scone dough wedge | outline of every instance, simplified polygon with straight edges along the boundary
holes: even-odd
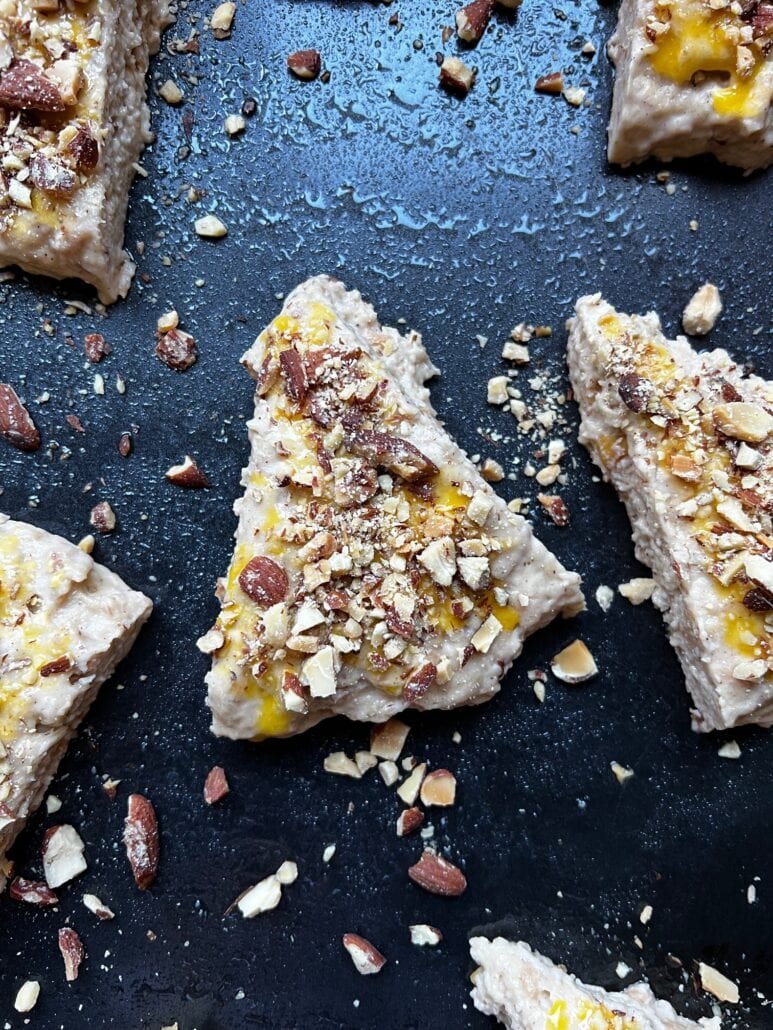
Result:
[[[0,891],[11,868],[6,852],[43,797],[70,740],[102,685],[131,647],[152,606],[147,596],[128,588],[118,576],[98,564],[76,545],[27,523],[13,521],[2,515],[0,519],[0,764]]]
[[[101,300],[108,304],[127,293],[135,268],[123,246],[124,224],[130,187],[142,149],[151,140],[149,111],[145,99],[145,80],[150,54],[158,50],[162,28],[172,20],[173,0],[61,0],[52,4],[35,0],[4,0],[0,5],[0,141],[4,174],[0,196],[0,266],[16,265],[29,272],[59,278],[77,277],[96,287]]]
[[[248,425],[252,454],[243,475],[244,495],[235,505],[239,520],[231,569],[217,587],[222,609],[215,626],[199,643],[214,659],[207,681],[214,733],[234,738],[258,739],[298,733],[327,717],[342,714],[357,720],[381,722],[405,708],[448,708],[491,698],[527,636],[559,614],[572,614],[584,607],[578,576],[568,572],[533,535],[527,522],[510,512],[436,420],[424,382],[434,371],[418,335],[381,327],[371,306],[332,278],[317,277],[298,287],[242,360],[257,382],[255,415]]]
[[[667,341],[656,315],[622,315],[597,295],[579,299],[570,327],[568,357],[571,380],[581,415],[580,439],[627,506],[637,557],[651,567],[656,586],[652,599],[663,614],[693,700],[693,729],[707,731],[749,723],[771,726],[773,714],[773,385],[754,375],[747,376],[724,350],[697,354],[683,337]]]
[[[715,1017],[695,1021],[679,1016],[669,1002],[655,997],[647,982],[639,982],[617,992],[609,992],[600,987],[587,985],[521,941],[513,942],[500,937],[491,940],[475,936],[470,942],[471,956],[478,967],[473,975],[474,988],[471,994],[476,1008],[485,1014],[496,1017],[508,1030],[699,1030],[720,1030],[720,1020]]]
[[[722,0],[622,0],[617,28],[607,47],[616,72],[608,136],[608,155],[610,162],[626,165],[654,157],[664,160],[711,153],[723,162],[748,170],[766,168],[773,158],[773,6],[765,0],[741,4]]]

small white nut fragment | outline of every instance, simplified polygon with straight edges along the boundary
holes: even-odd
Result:
[[[747,554],[744,559],[744,569],[746,574],[749,578],[773,594],[773,561],[769,561],[761,555],[755,554]]]
[[[518,364],[527,364],[530,360],[529,348],[523,344],[512,341],[508,341],[503,345],[502,358],[513,361]]]
[[[621,583],[618,587],[618,592],[633,605],[639,605],[650,599],[655,588],[655,583],[652,578],[636,577],[625,583]]]
[[[439,80],[442,87],[461,96],[465,96],[473,86],[477,73],[456,57],[446,57],[441,66]]]
[[[298,876],[298,868],[295,862],[287,860],[282,863],[278,869],[275,875],[280,884],[284,886],[290,885],[296,881]]]
[[[354,760],[357,767],[362,775],[371,769],[377,767],[378,761],[375,755],[368,751],[360,750],[355,753]]]
[[[161,86],[158,91],[160,96],[169,104],[173,106],[179,105],[184,100],[184,94],[177,84],[172,79],[167,79]]]
[[[49,794],[46,799],[46,812],[49,814],[53,814],[60,810],[62,806],[62,801],[57,795]],[[3,754],[2,748],[0,748],[0,758],[4,757]]]
[[[418,560],[429,572],[434,582],[441,586],[450,586],[456,571],[456,551],[454,542],[451,537],[446,536],[432,541],[418,556]]]
[[[719,757],[727,759],[739,759],[742,753],[737,741],[732,740],[725,743],[719,748],[717,753]]]
[[[650,904],[645,904],[641,910],[639,917],[640,923],[647,926],[650,922],[653,914],[653,906]]]
[[[596,589],[595,596],[597,602],[604,613],[608,612],[614,600],[614,592],[609,586],[602,584]]]
[[[368,940],[356,934],[347,933],[342,936],[343,946],[350,956],[357,972],[363,975],[372,975],[378,973],[386,963],[386,959],[380,951]]]
[[[440,930],[428,924],[411,924],[409,927],[411,943],[418,946],[437,946],[440,942],[443,936]]]
[[[488,380],[487,387],[487,403],[495,405],[499,405],[507,403],[509,399],[507,388],[509,384],[509,380],[505,375],[492,377]]]
[[[489,559],[485,557],[460,557],[457,561],[459,575],[465,584],[475,591],[485,588],[488,584],[490,577]]]
[[[762,679],[766,674],[768,670],[768,663],[763,659],[740,661],[733,669],[733,675],[736,679],[747,682],[752,682]]]
[[[220,238],[224,237],[228,234],[228,230],[225,224],[215,215],[210,214],[201,217],[196,220],[194,224],[195,231],[200,237],[207,238]]]
[[[244,131],[246,127],[246,120],[241,114],[231,114],[226,117],[224,121],[224,131],[230,136],[234,136],[238,135]]]
[[[216,627],[212,627],[209,631],[196,640],[197,649],[204,654],[214,654],[224,646],[225,638],[221,630]]]
[[[276,875],[272,874],[242,894],[236,901],[236,905],[244,918],[251,918],[276,908],[281,899],[282,893],[281,884]]]
[[[326,645],[304,662],[301,671],[301,681],[308,685],[312,697],[327,697],[335,694],[337,686],[335,664],[335,653],[333,647]]]
[[[718,289],[713,283],[704,283],[695,293],[689,301],[684,310],[682,317],[682,324],[685,331],[691,335],[705,335],[714,327],[723,307],[721,297]]]
[[[493,507],[493,498],[487,493],[482,490],[478,490],[473,495],[468,505],[466,515],[472,522],[479,526],[483,526],[487,520],[490,513]]]
[[[40,992],[40,985],[38,981],[28,980],[21,987],[17,993],[15,998],[14,1005],[15,1010],[20,1013],[25,1013],[31,1011],[35,1006],[38,1000]]]
[[[633,769],[624,766],[614,760],[610,762],[610,767],[614,776],[620,784],[623,784],[633,777],[634,773]]]
[[[565,86],[563,93],[563,97],[571,106],[578,107],[582,105],[586,95],[586,91],[581,88],[569,86]]]
[[[116,518],[115,513],[108,501],[101,501],[92,508],[90,515],[90,523],[99,533],[108,534],[114,531],[116,527]]]
[[[398,788],[396,792],[400,798],[406,805],[410,806],[414,804],[418,796],[422,781],[426,772],[426,763],[421,763],[415,767],[411,773]]]
[[[93,894],[85,894],[83,897],[83,902],[86,908],[95,915],[101,921],[110,920],[116,917],[113,912],[108,906],[103,903],[99,897]]]
[[[760,452],[750,447],[745,442],[741,442],[738,451],[734,460],[737,467],[750,470],[754,470],[760,465],[762,458]]]
[[[326,865],[332,860],[335,854],[337,849],[335,844],[330,844],[325,847],[322,856],[322,860]]]
[[[490,458],[486,458],[481,466],[481,474],[487,482],[500,482],[505,478],[505,473],[504,469],[500,463],[494,459]]]
[[[158,317],[157,322],[157,330],[162,333],[167,333],[179,326],[179,314],[175,309],[171,309]]]
[[[701,961],[698,968],[701,984],[704,990],[716,997],[719,1001],[737,1004],[740,996],[737,984],[713,967]]]
[[[370,744],[370,752],[378,758],[394,762],[399,758],[411,728],[396,717],[382,724],[376,725],[371,729]]]
[[[471,640],[471,644],[477,652],[485,654],[489,651],[491,646],[502,631],[502,626],[498,619],[492,614],[486,619],[473,636]]]
[[[747,402],[731,402],[714,408],[712,415],[715,426],[724,434],[733,438],[750,443],[763,443],[773,431],[773,417],[761,405]]]
[[[88,534],[81,539],[78,543],[78,547],[87,554],[92,554],[96,543],[96,540],[93,534]]]
[[[425,777],[421,786],[420,795],[421,802],[427,807],[432,806],[447,807],[454,804],[456,792],[456,778],[448,769],[439,769],[431,772]]]
[[[87,863],[84,856],[85,845],[75,828],[67,823],[50,828],[44,837],[42,855],[44,874],[48,887],[55,888],[61,886],[75,878],[87,869]]]
[[[598,668],[591,653],[583,641],[577,639],[553,657],[551,664],[551,670],[556,677],[566,683],[574,684],[586,681],[598,673]]]
[[[233,23],[236,11],[236,4],[230,1],[221,3],[216,8],[213,13],[210,20],[210,28],[214,37],[219,40],[224,40],[230,36]]]
[[[399,778],[399,769],[395,762],[390,760],[386,760],[379,763],[378,769],[383,781],[387,787],[393,786]]]
[[[351,759],[342,751],[332,753],[325,757],[323,764],[324,771],[337,775],[347,776],[356,779],[362,779],[362,773],[355,762]]]

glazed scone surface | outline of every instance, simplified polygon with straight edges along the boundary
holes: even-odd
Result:
[[[609,128],[608,160],[625,166],[654,156],[662,160],[712,153],[723,162],[749,170],[765,168],[773,158],[773,6],[755,1],[745,4],[723,0],[622,0],[617,28],[607,47],[616,72]]]
[[[101,566],[76,545],[36,527],[0,516],[0,743],[0,890],[10,869],[6,854],[25,822],[39,804],[71,738],[101,686],[128,651],[153,607],[146,596],[128,588],[118,576]]]
[[[747,375],[724,350],[697,354],[683,337],[666,340],[656,315],[630,316],[617,312],[597,295],[579,299],[570,328],[568,352],[570,374],[581,415],[580,440],[625,502],[632,525],[637,557],[652,568],[656,586],[652,601],[663,611],[672,644],[677,651],[694,704],[693,727],[699,730],[722,729],[745,723],[773,724],[773,385],[754,375]]]
[[[478,967],[473,975],[474,985],[472,996],[476,1009],[497,1018],[509,1030],[698,1030],[720,1030],[720,1021],[716,1018],[704,1018],[697,1022],[680,1016],[668,1002],[656,998],[648,984],[642,982],[634,984],[621,991],[609,992],[600,987],[587,985],[521,941],[513,942],[500,937],[491,940],[475,936],[470,942],[471,957]]]
[[[372,307],[334,280],[321,276],[298,287],[242,360],[258,382],[255,414],[249,425],[251,456],[244,474],[235,552],[227,577],[219,584],[221,615],[200,646],[214,655],[207,681],[214,732],[239,739],[294,734],[335,713],[366,721],[383,721],[405,708],[447,708],[486,700],[498,690],[500,679],[522,647],[524,637],[557,616],[583,607],[579,584],[534,537],[528,524],[509,510],[443,430],[430,407],[424,381],[434,371],[418,336],[380,327]]]
[[[171,20],[172,0],[63,0],[51,10],[35,0],[0,0],[0,138],[4,175],[0,199],[0,265],[15,264],[30,272],[61,278],[78,277],[95,286],[102,301],[108,304],[127,293],[135,267],[122,246],[128,193],[142,149],[151,139],[149,113],[145,98],[145,79],[150,55],[159,48],[161,30]]]

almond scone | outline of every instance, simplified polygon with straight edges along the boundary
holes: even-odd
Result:
[[[118,576],[101,566],[76,545],[36,527],[0,516],[0,765],[0,891],[12,866],[5,854],[43,797],[69,742],[100,688],[129,650],[153,606],[147,597],[128,588]]]
[[[735,0],[622,0],[616,32],[607,47],[616,72],[609,132],[608,156],[611,162],[626,165],[654,157],[665,160],[709,153],[728,164],[749,170],[767,167],[773,158],[773,4],[758,0],[742,3]]]
[[[242,359],[257,382],[256,412],[248,426],[252,453],[244,473],[235,551],[227,577],[217,585],[222,609],[215,626],[199,643],[214,658],[207,680],[215,734],[254,739],[295,734],[334,714],[377,723],[408,707],[427,709],[478,703],[490,698],[528,635],[559,614],[573,614],[584,606],[577,575],[567,572],[533,535],[527,522],[510,512],[436,420],[424,382],[434,371],[418,335],[381,327],[371,307],[333,278],[309,279],[289,296],[283,310]]]
[[[95,286],[102,301],[109,304],[127,293],[135,267],[122,245],[129,190],[142,149],[151,139],[149,112],[145,99],[145,80],[150,54],[158,49],[162,28],[171,21],[173,0],[0,0],[0,143],[3,175],[0,181],[0,266],[15,264],[29,272],[60,278],[77,277]]]
[[[513,942],[500,937],[491,940],[476,936],[470,940],[471,956],[478,966],[473,976],[474,987],[471,995],[476,1008],[485,1014],[496,1017],[508,1030],[699,1030],[720,1030],[719,1018],[702,1018],[698,1022],[680,1016],[668,1002],[655,997],[648,983],[638,982],[620,991],[611,992],[597,986],[587,985],[522,942]]]
[[[750,723],[771,726],[773,714],[773,384],[748,374],[722,349],[698,355],[682,336],[671,342],[664,337],[657,315],[631,316],[619,313],[597,295],[579,299],[570,328],[568,355],[571,380],[581,414],[580,439],[627,506],[638,559],[651,567],[656,585],[652,598],[663,614],[693,700],[693,729],[706,731]]]

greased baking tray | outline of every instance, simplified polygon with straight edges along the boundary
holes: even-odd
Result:
[[[746,179],[707,160],[674,165],[668,192],[655,165],[626,174],[608,169],[603,155],[612,76],[603,49],[616,15],[612,7],[526,0],[515,16],[503,12],[467,60],[479,68],[478,82],[463,102],[438,90],[436,55],[456,4],[405,0],[394,4],[256,1],[238,7],[232,39],[218,43],[202,29],[199,56],[163,53],[152,65],[151,92],[171,76],[186,93],[182,108],[153,103],[158,139],[133,190],[127,240],[143,246],[134,290],[107,315],[65,312],[66,300],[94,301],[75,286],[16,280],[0,286],[0,375],[27,397],[46,441],[36,456],[0,449],[2,510],[78,540],[96,499],[113,503],[120,527],[98,543],[97,556],[156,601],[155,614],[113,684],[104,689],[51,788],[86,841],[89,870],[50,912],[0,899],[0,1014],[13,1029],[24,1024],[11,1002],[23,979],[38,978],[43,991],[30,1023],[38,1027],[331,1028],[486,1027],[469,1002],[467,934],[474,927],[497,927],[525,939],[587,980],[614,987],[621,960],[687,1015],[711,1011],[688,977],[699,959],[715,964],[741,983],[742,1005],[727,1013],[727,1027],[773,1026],[773,915],[771,874],[773,750],[765,731],[739,730],[740,761],[717,758],[723,737],[692,734],[681,673],[655,610],[617,599],[605,616],[594,599],[595,589],[640,575],[623,509],[575,441],[576,410],[567,404],[570,528],[557,529],[533,506],[536,533],[585,580],[590,609],[575,622],[556,624],[531,639],[498,698],[482,708],[413,718],[407,752],[454,770],[459,781],[457,806],[432,818],[438,844],[465,869],[470,886],[463,898],[448,901],[421,893],[405,876],[422,845],[393,833],[400,803],[375,774],[355,783],[322,772],[324,755],[365,745],[368,728],[335,721],[294,740],[251,746],[214,740],[203,703],[206,661],[192,645],[215,617],[214,580],[228,563],[253,387],[237,361],[289,289],[311,273],[330,272],[367,295],[385,322],[418,328],[442,373],[432,398],[452,434],[472,453],[493,456],[514,476],[497,487],[507,496],[534,496],[537,486],[521,473],[535,446],[485,400],[485,380],[504,370],[500,345],[517,322],[551,325],[554,335],[531,343],[532,373],[564,378],[564,322],[577,295],[598,290],[623,310],[657,309],[671,334],[692,291],[706,279],[720,285],[726,308],[710,339],[770,377],[770,187],[765,175]],[[137,892],[120,843],[126,796],[135,789],[153,798],[162,827],[162,860],[154,889]],[[527,675],[578,634],[588,642],[602,672],[576,689],[550,681],[544,705],[536,702]],[[278,909],[251,922],[223,912],[234,898],[288,857],[301,871]],[[172,305],[200,344],[199,363],[180,376],[153,358],[155,318]],[[390,959],[380,976],[361,979],[339,943],[346,930],[367,935]],[[55,933],[67,921],[79,929],[89,955],[77,982],[66,986]],[[330,82],[298,83],[285,72],[286,54],[308,45],[321,49]],[[186,452],[194,455],[213,481],[208,492],[176,491],[162,474]],[[535,78],[560,68],[588,97],[581,109],[533,92]],[[114,352],[100,367],[107,391],[97,396],[81,348],[84,334],[103,331]],[[20,870],[39,872],[39,842],[52,817],[38,813],[14,850]],[[204,775],[215,762],[226,767],[232,794],[211,810],[201,800]],[[192,221],[210,210],[228,224],[229,236],[216,244],[196,238]],[[229,142],[221,123],[251,95],[258,105],[242,137]],[[406,927],[428,921],[445,934],[438,949],[416,949]],[[185,37],[212,5],[187,4],[167,38]],[[98,924],[80,899],[95,892],[116,911],[116,920]],[[635,777],[622,788],[609,771],[612,759],[634,768]],[[126,461],[115,447],[125,429],[135,433],[135,452]],[[121,781],[114,803],[101,788],[104,775]],[[86,434],[71,430],[65,415],[78,414]],[[654,909],[646,927],[638,919],[645,903]],[[330,842],[338,849],[329,865],[321,857]]]

